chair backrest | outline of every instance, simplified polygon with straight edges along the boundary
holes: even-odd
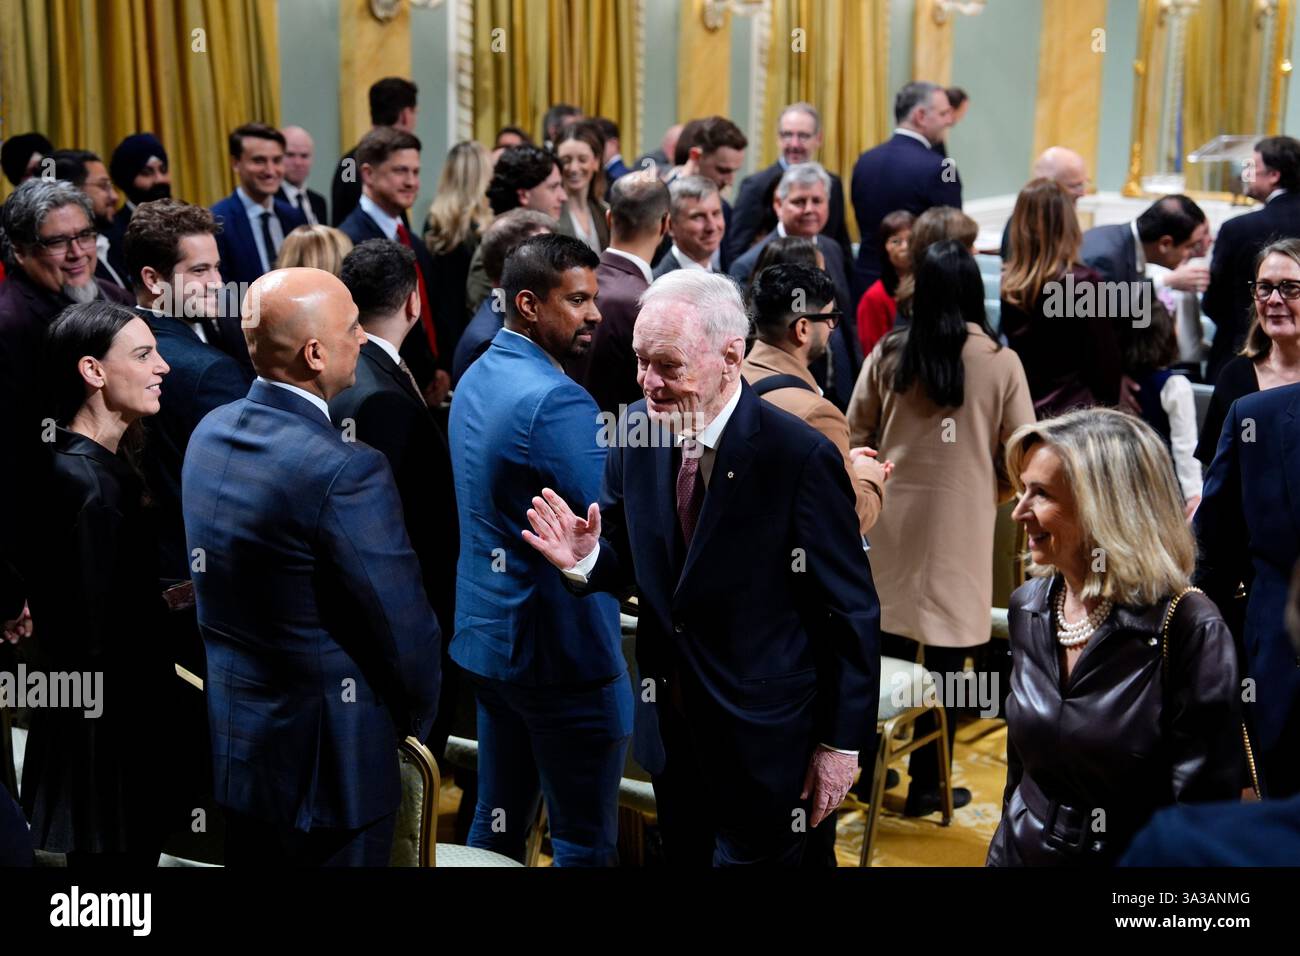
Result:
[[[435,758],[426,746],[413,736],[408,736],[399,745],[398,756],[401,793],[390,863],[394,867],[436,867],[436,848],[437,820],[441,781]]]
[[[1194,383],[1191,385],[1194,397],[1198,434],[1202,430],[1212,395],[1214,390],[1213,386],[1205,384]]]

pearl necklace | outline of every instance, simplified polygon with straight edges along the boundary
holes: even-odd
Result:
[[[1067,622],[1064,611],[1065,603],[1065,587],[1063,586],[1057,597],[1055,611],[1057,626],[1057,639],[1060,645],[1067,648],[1075,647],[1086,643],[1095,631],[1109,615],[1114,603],[1108,599],[1104,599],[1084,619],[1072,624]]]

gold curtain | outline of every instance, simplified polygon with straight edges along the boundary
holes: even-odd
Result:
[[[1028,163],[1049,146],[1059,145],[1074,149],[1085,159],[1090,170],[1095,170],[1101,99],[1103,52],[1093,50],[1093,30],[1106,27],[1107,0],[1045,0],[1040,33],[1038,83],[1033,154]]]
[[[886,139],[892,126],[888,97],[888,3],[884,0],[772,0],[771,32],[768,53],[763,130],[751,132],[751,142],[761,143],[761,166],[774,162],[778,148],[774,133],[781,108],[792,102],[808,101],[821,113],[824,141],[820,160],[828,170],[847,179],[860,153]],[[858,233],[850,204],[845,207],[853,237]]]
[[[539,137],[541,120],[549,106],[562,101],[580,107],[587,115],[608,117],[619,125],[622,154],[631,158],[639,153],[641,137],[637,104],[637,72],[640,44],[634,4],[631,0],[474,0],[474,138],[491,145],[500,126],[514,124]]]
[[[347,79],[340,86],[340,154],[353,148],[364,134],[370,130],[369,87],[382,78],[411,76],[411,60],[410,7],[405,4],[399,6],[392,20],[385,22],[378,20],[371,12],[370,0],[343,0],[340,10],[339,36],[340,40],[339,63],[340,77]],[[427,92],[422,99],[426,103],[429,98]]]
[[[0,5],[0,73],[4,86],[0,115],[4,136],[39,130],[57,146],[96,150],[107,162],[115,144],[138,130],[155,132],[168,152],[175,196],[207,206],[232,190],[234,181],[227,158],[226,134],[247,120],[279,123],[279,67],[275,0],[8,0]]]
[[[682,122],[716,115],[731,116],[730,75],[732,32],[730,10],[720,12],[721,22],[717,29],[709,30],[704,23],[705,0],[682,0],[679,13],[677,100],[677,115]],[[731,117],[744,127],[744,119]]]

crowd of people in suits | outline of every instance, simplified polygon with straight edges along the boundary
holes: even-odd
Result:
[[[629,752],[653,780],[663,861],[670,866],[834,865],[836,808],[875,763],[882,655],[920,663],[946,688],[974,662],[1003,678],[1009,773],[989,865],[1277,861],[1300,799],[1300,509],[1300,141],[1281,135],[1259,141],[1247,187],[1263,208],[1227,221],[1212,242],[1206,215],[1189,196],[1162,196],[1132,222],[1081,231],[1075,205],[1089,187],[1083,158],[1054,146],[1036,161],[1003,235],[994,318],[947,132],[971,104],[964,91],[916,81],[897,92],[893,135],[858,158],[848,187],[818,162],[823,124],[811,103],[791,103],[777,120],[778,161],[734,184],[750,140],[731,119],[712,115],[672,127],[657,150],[627,164],[615,122],[559,103],[542,118],[540,144],[518,125],[451,149],[420,233],[411,230],[422,170],[415,84],[389,77],[370,88],[371,129],[340,159],[328,200],[307,187],[316,147],[308,130],[245,122],[228,135],[235,191],[208,209],[171,198],[168,152],[152,133],[132,134],[104,160],[31,134],[6,139],[0,164],[15,188],[0,213],[0,410],[6,533],[0,551],[1,653],[49,673],[103,673],[109,702],[98,720],[61,708],[32,708],[20,795],[0,793],[4,860],[29,863],[33,846],[81,866],[154,866],[169,835],[210,795],[225,817],[227,865],[386,865],[400,801],[397,742],[413,735],[441,759],[460,707],[474,708],[479,762],[465,789],[467,843],[521,860],[542,799],[556,865],[618,863],[618,793]],[[998,508],[1013,497],[1030,579],[1009,598],[1009,655],[989,653]],[[904,813],[921,817],[972,798],[944,784],[937,753],[953,754],[954,718],[946,741],[913,752]],[[1206,424],[1198,428],[1190,382],[1217,382]],[[1206,831],[1204,814],[1254,836],[1229,844]],[[620,609],[637,615],[635,661],[624,657]],[[862,238],[850,243],[847,202]],[[176,673],[202,678],[200,697]]]

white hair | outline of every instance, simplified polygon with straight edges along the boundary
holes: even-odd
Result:
[[[701,330],[710,343],[718,347],[735,338],[746,338],[750,328],[750,322],[739,287],[729,276],[697,270],[680,269],[669,272],[657,279],[640,297],[639,308],[643,311],[649,307],[682,306],[694,313],[699,319]]]
[[[783,174],[777,186],[776,193],[777,198],[784,200],[794,186],[811,187],[817,183],[821,183],[829,200],[831,189],[831,180],[829,175],[821,164],[816,162],[807,162],[790,166]]]

